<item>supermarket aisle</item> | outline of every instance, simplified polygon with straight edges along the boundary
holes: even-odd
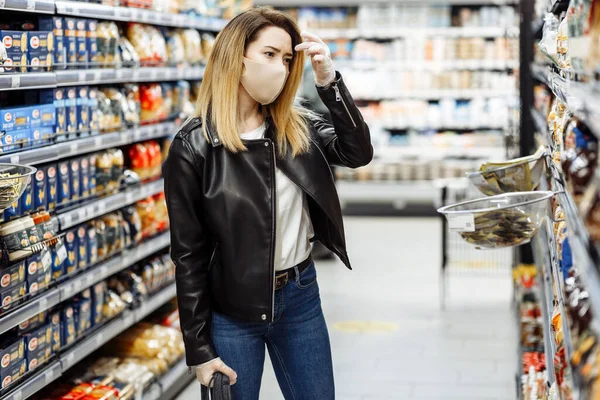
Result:
[[[515,398],[515,372],[517,364],[517,332],[510,306],[511,284],[509,278],[451,277],[446,312],[440,312],[438,291],[440,248],[439,219],[394,219],[346,218],[350,255],[355,271],[348,271],[338,262],[319,262],[317,266],[323,303],[331,334],[335,367],[337,396],[338,400],[439,399],[509,400]],[[278,400],[282,399],[271,367],[267,360],[261,400]],[[199,398],[199,386],[195,382],[176,400],[195,400]],[[349,321],[387,323],[367,326],[361,334]]]

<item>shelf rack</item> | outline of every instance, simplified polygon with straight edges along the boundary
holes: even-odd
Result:
[[[415,38],[436,36],[456,38],[467,37],[480,37],[485,38],[508,37],[517,37],[520,29],[512,27],[445,27],[441,28],[435,27],[415,27],[413,28],[397,28],[391,29],[387,28],[375,29],[318,29],[312,32],[324,40],[347,39],[369,38],[380,39]]]
[[[518,60],[480,60],[476,59],[468,60],[448,60],[426,61],[394,60],[336,60],[334,62],[336,67],[343,71],[345,69],[383,69],[409,71],[423,71],[421,70],[436,71],[467,70],[501,70],[518,68],[519,64]]]
[[[134,82],[159,82],[181,80],[201,80],[204,74],[204,66],[192,66],[188,67],[152,67],[130,68],[87,69],[59,70],[54,72],[34,73],[4,74],[0,75],[0,91],[6,91],[26,89],[44,89],[68,86],[89,85],[112,84]]]
[[[488,98],[517,96],[517,92],[513,89],[504,90],[482,89],[463,89],[459,90],[453,89],[428,89],[426,90],[414,90],[401,93],[389,94],[382,95],[376,94],[367,96],[358,94],[353,98],[358,101],[375,101],[392,100],[413,99],[434,100],[446,98],[463,99]]]
[[[72,297],[76,294],[148,257],[169,246],[170,242],[169,233],[163,233],[139,245],[95,266],[91,267],[83,273],[81,273],[36,297],[25,305],[0,318],[0,334],[4,333],[21,323],[50,308]]]
[[[59,354],[59,360],[52,363],[42,368],[32,377],[22,382],[12,391],[2,398],[2,400],[24,400],[38,392],[65,373],[71,368],[93,352],[127,329],[139,322],[176,296],[175,283],[171,284],[141,303],[137,309],[127,310],[101,327],[69,349]],[[180,362],[172,372],[181,373],[181,363]],[[163,382],[168,383],[174,378],[169,377]]]
[[[7,163],[37,165],[60,160],[110,148],[128,145],[143,141],[162,138],[176,133],[178,129],[178,125],[174,122],[165,122],[156,124],[148,125],[126,129],[118,132],[97,135],[70,141],[58,143],[44,147],[12,153],[4,155],[0,155],[0,162]]]

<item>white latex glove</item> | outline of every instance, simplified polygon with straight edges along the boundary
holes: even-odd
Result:
[[[196,379],[203,385],[207,387],[209,383],[213,374],[218,371],[224,374],[229,377],[230,383],[232,385],[236,384],[237,378],[237,374],[234,370],[229,367],[219,358],[216,358],[208,362],[195,367]]]
[[[305,51],[307,56],[311,57],[311,61],[315,77],[315,81],[318,86],[326,86],[333,82],[336,76],[329,48],[318,36],[307,32],[302,32],[302,36],[305,41],[295,47],[295,51]]]

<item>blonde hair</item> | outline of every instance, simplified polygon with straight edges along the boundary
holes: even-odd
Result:
[[[196,115],[204,121],[202,128],[204,135],[208,138],[207,127],[208,123],[215,128],[224,147],[233,152],[245,151],[246,147],[240,137],[238,130],[238,95],[244,55],[247,46],[253,42],[264,28],[274,26],[283,29],[291,36],[293,48],[302,41],[298,26],[291,18],[282,12],[260,7],[256,7],[243,12],[229,22],[217,37],[206,67],[198,98]],[[264,114],[272,119],[276,133],[275,139],[280,155],[286,154],[289,146],[293,156],[306,152],[309,147],[308,119],[314,114],[294,103],[295,96],[302,79],[305,57],[303,52],[296,52],[290,64],[288,78],[282,91],[274,103],[262,107]]]

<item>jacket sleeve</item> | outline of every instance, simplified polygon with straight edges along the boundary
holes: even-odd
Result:
[[[210,333],[211,313],[208,271],[213,249],[213,240],[201,215],[201,166],[197,164],[188,142],[178,134],[174,139],[163,167],[163,173],[165,185],[165,194],[170,222],[171,242],[171,255],[176,268],[176,286],[181,328],[183,335],[186,353],[186,361],[189,366],[198,365],[218,357],[212,342]]]
[[[330,111],[333,125],[323,120],[315,121],[315,127],[327,158],[330,164],[341,165],[352,168],[357,168],[368,164],[373,159],[373,149],[371,142],[369,129],[362,117],[341,77],[340,73],[336,71],[336,80],[327,87],[317,87],[320,98]]]

